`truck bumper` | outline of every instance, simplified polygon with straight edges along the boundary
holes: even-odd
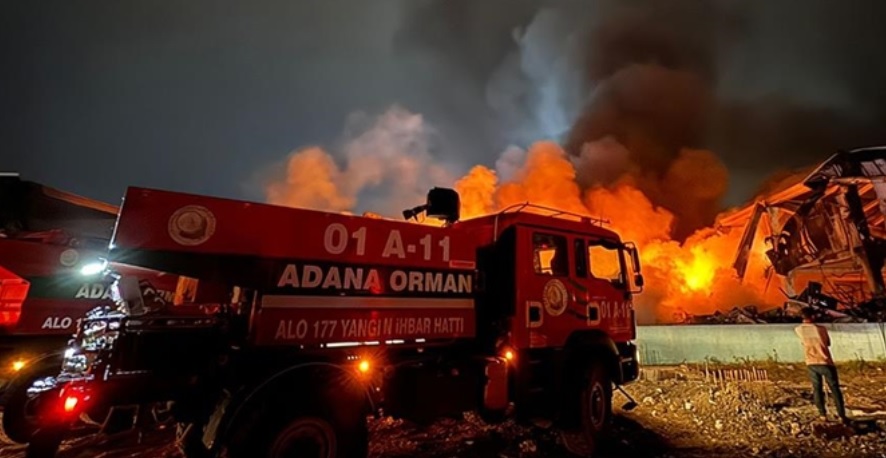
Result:
[[[75,421],[84,410],[95,401],[95,394],[89,382],[85,379],[59,380],[52,377],[38,379],[34,381],[28,391],[38,421],[41,425],[52,426],[63,425]]]
[[[617,345],[619,352],[619,367],[621,375],[619,384],[627,384],[635,381],[639,378],[640,368],[639,363],[638,346],[633,342],[618,343]]]

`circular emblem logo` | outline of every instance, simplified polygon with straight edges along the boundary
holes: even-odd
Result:
[[[76,265],[79,260],[79,254],[76,250],[72,249],[67,249],[60,254],[59,261],[62,266],[68,267],[72,267]]]
[[[168,233],[173,240],[182,245],[191,246],[199,245],[207,241],[214,233],[216,226],[216,220],[211,211],[204,207],[195,205],[190,205],[181,208],[174,212],[170,218],[168,224]]]
[[[553,316],[559,316],[565,311],[568,299],[568,292],[565,286],[560,280],[552,279],[545,284],[543,292],[543,302],[547,313]]]

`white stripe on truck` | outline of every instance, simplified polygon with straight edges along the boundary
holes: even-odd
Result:
[[[473,309],[473,299],[469,298],[446,299],[442,298],[389,297],[355,296],[313,296],[291,295],[264,295],[261,304],[263,308],[310,309],[318,308],[325,309],[359,309],[363,308],[374,309]]]

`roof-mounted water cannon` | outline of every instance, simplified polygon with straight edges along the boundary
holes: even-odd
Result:
[[[406,220],[413,219],[423,212],[425,213],[427,217],[443,220],[448,224],[452,224],[459,220],[460,214],[460,201],[458,193],[452,189],[435,187],[428,192],[426,204],[404,210],[403,215]]]

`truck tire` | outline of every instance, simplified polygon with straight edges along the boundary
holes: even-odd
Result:
[[[29,417],[29,399],[26,391],[36,379],[57,375],[59,370],[58,365],[42,365],[24,373],[19,374],[10,382],[3,395],[2,433],[0,437],[2,441],[22,444],[28,443],[38,426],[35,420]]]
[[[609,431],[612,418],[612,383],[605,366],[600,361],[591,364],[586,373],[580,397],[581,401],[581,417],[582,429],[586,439],[592,449],[597,449],[597,446]]]
[[[234,458],[258,457],[283,458],[295,456],[309,458],[357,458],[366,457],[368,452],[368,433],[365,413],[359,403],[348,403],[329,399],[310,402],[298,402],[281,403],[261,411],[243,441],[228,447],[229,457]]]
[[[55,458],[63,439],[63,431],[58,428],[37,429],[32,435],[32,440],[28,445],[25,452],[25,458]]]

